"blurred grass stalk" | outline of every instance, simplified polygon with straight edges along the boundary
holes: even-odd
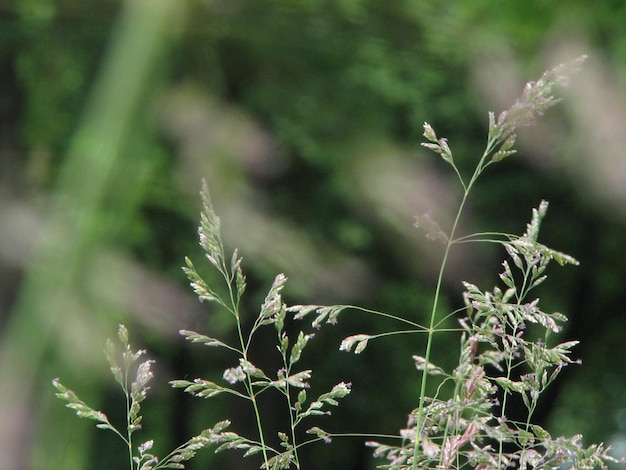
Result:
[[[71,434],[57,418],[66,415],[72,420],[71,414],[57,405],[64,413],[51,419],[52,408],[44,406],[53,392],[50,383],[51,377],[81,367],[81,351],[62,349],[76,347],[76,334],[87,334],[103,322],[102,316],[81,304],[79,294],[82,281],[90,262],[107,243],[112,228],[102,226],[102,213],[113,184],[114,175],[124,163],[123,150],[133,126],[133,121],[145,95],[145,86],[164,52],[175,12],[182,4],[176,0],[126,0],[122,5],[118,24],[114,27],[110,45],[83,115],[70,146],[50,200],[43,232],[37,235],[38,243],[25,276],[20,293],[0,344],[0,442],[1,468],[62,468],[66,470],[90,468],[89,462],[85,462],[89,436],[85,433]],[[81,447],[70,435],[83,440]],[[123,197],[116,196],[115,201],[124,201]]]

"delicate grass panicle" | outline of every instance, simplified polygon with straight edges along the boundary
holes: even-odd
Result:
[[[119,325],[118,335],[121,346],[121,352],[112,341],[107,341],[106,354],[112,374],[126,397],[126,430],[119,429],[110,422],[108,418],[103,412],[95,410],[83,402],[73,391],[68,389],[57,379],[53,379],[53,384],[57,391],[57,397],[67,401],[67,407],[74,409],[79,417],[95,420],[98,428],[111,431],[123,441],[128,451],[128,460],[130,469],[152,470],[169,468],[176,469],[184,468],[183,462],[195,457],[196,451],[218,441],[218,437],[225,424],[219,423],[214,428],[206,430],[177,448],[161,460],[149,452],[155,441],[148,440],[139,445],[135,451],[133,441],[133,434],[141,428],[142,417],[140,413],[141,404],[146,397],[149,383],[153,376],[150,368],[154,361],[148,360],[137,364],[138,360],[145,354],[144,350],[133,351],[128,342],[128,333],[124,325]]]
[[[114,377],[126,397],[126,431],[112,425],[105,414],[91,408],[55,379],[57,394],[81,417],[96,420],[98,428],[112,430],[127,445],[130,469],[180,468],[203,447],[214,446],[216,453],[225,449],[243,450],[243,456],[261,455],[261,469],[301,469],[299,449],[317,441],[330,442],[333,437],[357,437],[367,439],[381,468],[397,470],[470,468],[485,469],[526,468],[557,468],[565,463],[579,469],[601,468],[613,460],[602,445],[582,446],[580,436],[555,438],[532,420],[541,393],[554,381],[563,367],[575,362],[569,355],[576,342],[552,343],[550,334],[558,332],[566,318],[562,313],[544,313],[532,291],[546,279],[545,271],[551,260],[561,265],[578,263],[574,258],[549,248],[537,241],[541,224],[549,205],[543,200],[533,212],[524,235],[489,232],[459,236],[455,233],[470,191],[487,166],[513,154],[517,128],[530,124],[557,101],[552,95],[554,89],[565,84],[584,58],[545,73],[538,81],[527,84],[519,101],[497,117],[489,112],[489,131],[485,150],[469,179],[460,173],[446,139],[438,137],[431,125],[424,123],[425,146],[438,154],[454,169],[463,190],[453,227],[445,232],[428,214],[419,218],[416,225],[426,230],[428,237],[446,244],[433,299],[431,314],[426,327],[406,318],[355,306],[285,305],[280,294],[287,280],[283,274],[277,275],[250,328],[250,316],[241,310],[240,302],[247,285],[238,251],[227,257],[221,240],[220,221],[213,208],[206,185],[202,189],[203,208],[199,230],[200,242],[208,261],[224,280],[222,288],[210,286],[204,281],[189,258],[184,269],[199,300],[214,302],[235,319],[238,340],[233,343],[192,331],[180,331],[189,342],[225,349],[232,354],[233,364],[216,379],[172,380],[171,385],[203,399],[226,393],[247,402],[256,422],[256,435],[247,438],[228,430],[229,420],[217,423],[161,459],[150,453],[154,441],[148,440],[134,449],[133,436],[141,427],[140,406],[147,394],[152,360],[137,363],[145,351],[131,351],[125,326],[119,326],[120,353],[111,341],[105,351]],[[343,339],[339,349],[361,353],[372,340],[400,334],[421,333],[426,339],[423,353],[412,357],[421,375],[421,387],[416,392],[416,408],[409,413],[407,426],[396,435],[334,434],[316,426],[307,428],[308,438],[301,440],[300,428],[313,417],[325,415],[352,391],[350,383],[340,382],[329,391],[311,399],[307,393],[314,371],[298,368],[298,361],[315,334],[303,331],[288,336],[284,326],[289,317],[296,320],[312,317],[312,328],[335,323],[343,311],[359,311],[396,320],[401,329],[376,334],[358,333]],[[463,281],[465,309],[440,319],[437,314],[443,276],[451,247],[470,242],[500,243],[507,256],[499,276],[503,286],[487,290]],[[454,314],[459,316],[457,331],[461,345],[458,366],[448,372],[433,362],[433,336],[441,331],[440,324]],[[277,352],[283,365],[277,372],[260,370],[250,352],[257,331],[269,327],[275,330]],[[268,439],[257,397],[271,391],[283,397],[289,428]],[[526,408],[525,420],[512,421],[508,416],[510,397],[519,396]],[[438,392],[432,397],[426,396],[427,383],[436,379]]]

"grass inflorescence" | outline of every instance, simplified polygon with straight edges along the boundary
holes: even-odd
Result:
[[[581,436],[555,437],[532,420],[539,398],[565,366],[578,362],[570,356],[576,341],[559,342],[553,340],[568,317],[560,313],[544,312],[534,289],[546,280],[545,270],[550,263],[577,265],[576,259],[539,243],[540,225],[547,213],[548,203],[544,200],[533,210],[525,232],[521,235],[487,232],[458,236],[457,231],[470,192],[487,167],[513,155],[517,129],[529,125],[560,100],[553,96],[554,90],[567,84],[570,75],[578,68],[584,57],[544,73],[538,81],[527,84],[520,99],[497,117],[489,112],[489,129],[486,147],[469,178],[458,169],[450,145],[426,122],[424,126],[425,147],[440,155],[453,170],[463,191],[452,227],[446,232],[428,215],[419,217],[416,225],[424,229],[430,239],[444,242],[445,248],[433,297],[431,313],[426,326],[396,315],[348,305],[285,305],[281,293],[288,279],[282,273],[276,276],[254,320],[243,310],[241,300],[246,291],[246,280],[237,250],[227,257],[221,237],[220,220],[214,209],[206,185],[202,189],[203,208],[198,236],[207,261],[223,280],[221,288],[207,284],[189,258],[183,268],[198,299],[216,304],[235,320],[237,334],[235,343],[186,329],[180,332],[188,341],[210,348],[220,348],[232,355],[232,364],[220,377],[173,380],[170,384],[196,397],[207,399],[224,393],[247,403],[256,423],[256,434],[244,437],[232,431],[228,419],[214,424],[161,459],[151,453],[152,439],[136,445],[135,434],[141,427],[141,406],[149,388],[152,360],[139,361],[146,351],[132,351],[125,326],[119,325],[119,346],[109,340],[105,351],[112,373],[126,399],[126,430],[113,426],[105,414],[90,407],[56,378],[53,382],[58,394],[79,416],[97,421],[96,427],[114,432],[127,448],[129,469],[182,468],[201,448],[214,447],[216,452],[228,449],[239,449],[244,457],[260,456],[261,467],[268,470],[302,468],[300,448],[318,442],[330,443],[333,438],[355,436],[366,439],[381,467],[392,470],[455,469],[557,468],[565,463],[575,468],[602,468],[612,459],[602,444],[583,447]],[[399,334],[422,334],[426,339],[424,350],[412,357],[421,375],[421,385],[416,392],[415,409],[409,412],[406,426],[397,435],[335,434],[320,427],[313,419],[328,415],[351,391],[351,383],[342,381],[320,396],[310,396],[309,386],[314,370],[299,367],[300,358],[323,324],[337,324],[340,314],[355,310],[396,320],[402,328],[378,334],[358,333],[346,337],[339,346],[341,350],[360,354],[371,342]],[[472,243],[499,243],[506,255],[499,277],[502,284],[487,290],[463,281],[465,309],[445,316],[457,316],[460,351],[457,366],[448,371],[434,362],[433,340],[443,319],[438,315],[443,279],[452,247]],[[255,362],[251,347],[260,329],[273,329],[281,367],[275,371],[262,370]],[[283,398],[287,428],[269,439],[258,396],[274,392]],[[516,395],[526,408],[525,419],[509,420],[509,402]],[[312,318],[312,333],[303,329],[288,335],[285,322]],[[437,386],[434,397],[425,393],[434,380]]]

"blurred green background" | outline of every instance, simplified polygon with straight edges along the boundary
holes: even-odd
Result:
[[[353,303],[426,322],[441,250],[413,227],[414,217],[429,211],[446,228],[461,192],[448,167],[419,146],[424,120],[448,139],[460,168],[469,172],[484,149],[488,112],[509,108],[528,80],[537,79],[544,70],[585,53],[590,57],[557,108],[519,136],[519,154],[490,169],[472,196],[461,231],[490,230],[520,233],[542,197],[552,204],[541,234],[545,243],[580,259],[581,267],[554,269],[540,293],[545,310],[559,310],[571,317],[562,338],[582,340],[575,352],[584,365],[569,368],[546,394],[535,418],[554,433],[584,434],[587,445],[601,440],[614,445],[616,455],[626,455],[625,283],[626,279],[626,5],[616,0],[525,1],[235,0],[4,0],[0,7],[0,469],[124,469],[126,453],[116,438],[77,418],[56,399],[50,381],[58,376],[84,399],[119,421],[123,407],[102,352],[106,338],[115,336],[118,322],[127,324],[135,348],[146,348],[157,363],[139,442],[154,437],[159,456],[219,420],[230,416],[241,433],[254,424],[239,403],[223,399],[201,401],[169,388],[168,379],[219,376],[233,358],[183,341],[176,334],[181,327],[230,338],[233,326],[221,311],[197,302],[180,269],[186,255],[202,265],[197,239],[202,177],[208,181],[229,250],[239,246],[250,285],[246,307],[253,317],[276,273],[284,272],[290,279],[284,295],[289,303]],[[348,334],[378,332],[394,326],[361,314],[345,314],[339,325],[321,330],[303,361],[314,368],[313,391],[325,391],[339,381],[352,381],[354,391],[330,417],[312,424],[334,432],[398,432],[417,403],[419,377],[410,356],[423,353],[423,337],[407,335],[372,343],[360,357],[338,352],[339,341]],[[446,309],[459,307],[462,279],[489,289],[496,282],[503,252],[473,245],[469,251],[455,252],[444,286]],[[304,468],[373,469],[369,451],[359,439],[342,439],[304,451]],[[204,451],[188,468],[258,469],[259,460]],[[451,366],[456,358],[457,338],[441,336],[436,340],[436,362]],[[257,344],[258,362],[271,365],[276,352],[269,337]],[[279,405],[270,402],[269,427],[282,425]]]

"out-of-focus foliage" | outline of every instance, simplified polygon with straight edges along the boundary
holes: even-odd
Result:
[[[0,5],[0,392],[0,454],[8,468],[112,468],[118,466],[116,443],[81,426],[54,399],[49,380],[59,375],[83,396],[116,407],[101,379],[107,367],[100,350],[122,319],[157,357],[152,408],[146,407],[145,425],[164,429],[155,446],[172,447],[225,415],[250,426],[242,411],[203,407],[164,386],[170,379],[206,374],[209,365],[175,335],[178,328],[210,329],[228,333],[233,325],[195,301],[180,269],[185,255],[200,258],[195,232],[201,179],[206,177],[222,220],[225,242],[240,249],[258,303],[274,275],[284,271],[291,283],[285,295],[297,303],[356,303],[422,318],[429,307],[439,249],[413,228],[413,217],[429,211],[444,226],[458,196],[439,165],[418,148],[425,119],[449,138],[458,166],[471,169],[486,135],[487,111],[506,109],[527,80],[557,63],[586,53],[591,57],[561,108],[520,137],[520,156],[487,175],[469,207],[472,217],[464,220],[462,230],[491,227],[519,233],[530,209],[543,197],[551,202],[551,215],[544,228],[546,243],[580,258],[581,267],[553,273],[556,290],[542,292],[543,300],[572,318],[565,335],[582,343],[574,352],[585,366],[566,372],[536,414],[557,433],[583,432],[590,441],[625,442],[626,359],[622,352],[625,264],[622,259],[626,218],[625,109],[626,51],[626,7],[611,0],[556,2],[317,0],[137,0],[85,2],[74,0],[18,0]],[[372,345],[358,359],[338,352],[339,340],[351,331],[383,329],[369,318],[347,317],[341,331],[316,338],[315,369],[326,370],[320,389],[344,379],[353,381],[353,392],[329,422],[335,431],[396,432],[415,403],[419,378],[410,359],[424,347],[414,338]],[[450,309],[459,305],[460,280],[491,282],[495,276],[499,252],[456,252],[445,286]],[[355,439],[307,450],[311,468],[368,468],[369,451]],[[229,468],[249,468],[238,460],[216,462],[208,452],[189,468],[204,468],[209,462]],[[442,364],[454,357],[457,346],[442,338],[434,346]],[[228,363],[228,358],[216,356],[216,371]]]

